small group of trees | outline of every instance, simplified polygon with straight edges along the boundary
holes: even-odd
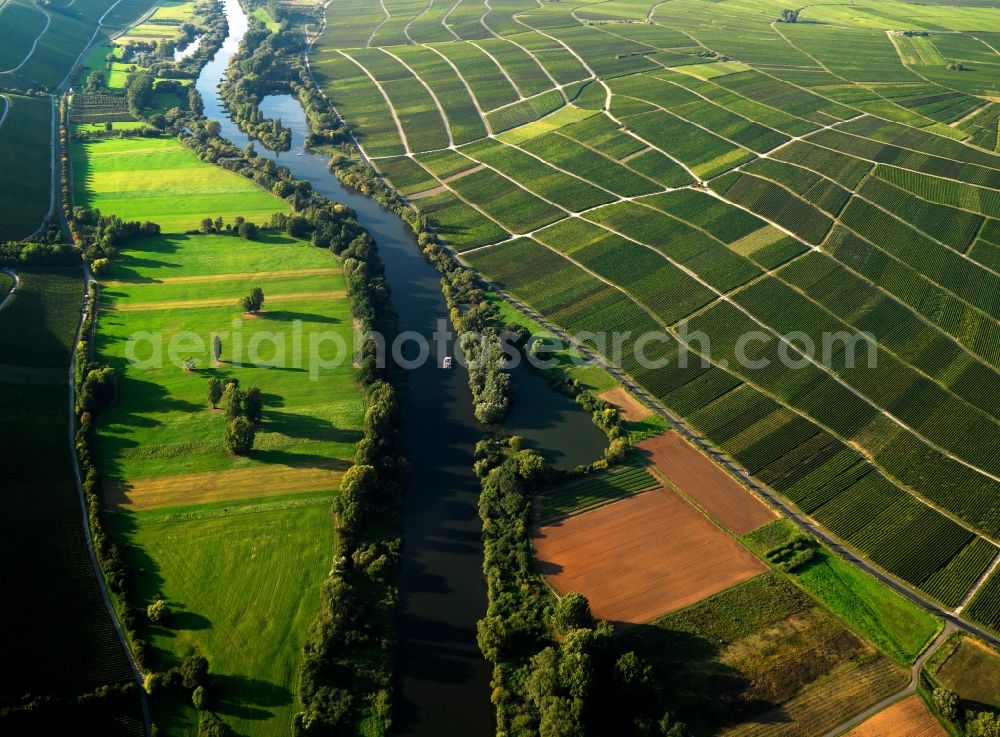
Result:
[[[239,300],[238,305],[244,313],[257,314],[262,308],[264,301],[264,293],[260,287],[254,287],[251,291],[249,295],[243,297]]]
[[[797,23],[800,11],[801,10],[796,9],[783,9],[777,22],[788,23]]]
[[[989,711],[977,712],[969,710],[964,712],[964,731],[965,737],[1000,737],[1000,714]],[[958,723],[960,715],[959,707],[960,697],[956,692],[946,688],[939,687],[934,689],[931,700],[936,710],[946,719],[952,722]]]
[[[260,228],[252,222],[247,221],[242,217],[236,217],[232,224],[226,224],[221,216],[214,220],[207,217],[202,220],[200,224],[200,229],[202,233],[207,234],[218,233],[220,234],[224,232],[237,234],[244,239],[252,241],[257,240],[260,232]]]
[[[246,455],[252,450],[256,433],[256,426],[262,422],[263,399],[260,389],[256,387],[249,387],[245,390],[240,389],[238,379],[231,377],[224,380],[214,377],[210,377],[207,389],[209,402],[214,410],[221,403],[226,414],[227,422],[224,437],[225,447],[232,453],[239,455]]]

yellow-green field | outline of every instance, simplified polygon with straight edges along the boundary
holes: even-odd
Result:
[[[126,220],[151,220],[160,224],[163,232],[180,232],[197,228],[204,217],[222,217],[229,223],[238,215],[259,224],[267,223],[272,213],[288,211],[285,203],[238,174],[201,162],[194,153],[185,148],[174,138],[150,138],[108,139],[74,143],[73,148],[74,204],[116,214]]]

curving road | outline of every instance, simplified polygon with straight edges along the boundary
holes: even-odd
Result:
[[[27,54],[21,62],[16,66],[6,70],[0,70],[0,73],[12,73],[21,69],[33,55],[41,38],[46,34],[51,24],[51,15],[43,8],[35,2],[34,7],[45,15],[46,19],[46,23],[45,27],[36,38]]]

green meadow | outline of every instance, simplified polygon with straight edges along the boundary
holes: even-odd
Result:
[[[220,216],[230,223],[237,215],[259,224],[268,222],[272,213],[287,211],[285,203],[238,174],[201,162],[194,153],[183,147],[176,139],[164,138],[108,139],[78,142],[73,145],[74,201],[76,205],[99,209],[105,213],[113,213],[126,220],[151,220],[160,224],[164,232],[180,232],[198,228],[202,218]]]
[[[139,577],[138,594],[143,601],[163,596],[174,609],[166,627],[152,627],[149,634],[161,669],[173,666],[195,652],[208,656],[216,690],[210,707],[241,735],[287,735],[297,705],[294,697],[299,653],[318,605],[319,588],[331,563],[334,538],[330,515],[331,495],[320,493],[269,504],[265,502],[231,503],[125,515],[111,514],[111,525],[121,540],[129,542],[129,564],[144,573]],[[157,700],[154,714],[163,734],[191,734],[198,727],[196,714],[189,704]]]
[[[193,652],[207,657],[215,680],[212,708],[241,735],[287,734],[294,711],[298,659],[334,549],[329,505],[360,435],[364,406],[352,365],[353,325],[340,266],[327,251],[282,235],[264,233],[256,243],[231,235],[164,235],[128,248],[103,279],[96,345],[100,358],[115,367],[119,382],[118,398],[99,423],[98,463],[105,477],[105,502],[116,538],[128,551],[132,570],[139,572],[135,605],[141,609],[157,598],[166,599],[174,614],[164,627],[147,625],[154,670],[165,671]],[[238,378],[241,387],[258,386],[263,393],[264,411],[254,450],[246,457],[231,455],[223,446],[224,412],[212,409],[207,399],[208,378]],[[166,734],[188,734],[196,717],[189,705],[161,700],[157,717]],[[346,356],[337,366],[310,373],[309,338],[323,333],[325,342],[315,353],[332,364],[342,345]],[[236,302],[255,285],[264,289],[265,303],[259,316],[244,315]],[[210,354],[213,332],[222,335],[222,363],[213,367]],[[295,332],[302,336],[302,363],[295,358]],[[183,333],[190,338],[171,355],[170,345]],[[195,360],[195,370],[185,370],[181,362],[189,356]],[[161,360],[153,361],[155,346],[162,346]]]
[[[116,368],[117,400],[100,418],[96,453],[110,529],[136,574],[133,605],[141,612],[158,597],[167,601],[172,616],[161,626],[142,621],[143,634],[152,647],[149,670],[164,672],[195,652],[208,658],[213,679],[209,706],[240,735],[289,734],[294,711],[299,658],[332,559],[334,535],[329,508],[360,437],[365,405],[353,366],[354,326],[341,265],[328,251],[280,233],[265,231],[253,242],[232,233],[182,234],[208,217],[245,218],[263,225],[288,205],[239,175],[205,163],[171,138],[134,138],[77,143],[73,151],[75,202],[130,220],[158,222],[164,235],[132,242],[102,275],[95,346],[98,359]],[[241,388],[259,387],[264,409],[253,450],[246,456],[232,455],[224,446],[225,411],[211,407],[206,391],[211,377],[238,379]],[[197,715],[190,704],[163,697],[154,706],[162,734],[187,735],[197,729]],[[237,302],[255,287],[262,288],[266,300],[258,315],[245,314]],[[221,362],[212,360],[213,335],[222,339]]]

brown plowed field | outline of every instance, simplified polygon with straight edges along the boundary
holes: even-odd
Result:
[[[661,489],[648,492],[543,526],[536,531],[534,545],[541,572],[560,595],[575,591],[588,596],[594,616],[616,622],[641,623],[665,613],[685,607],[766,570],[765,566],[738,543],[720,530],[672,490]]]
[[[880,712],[849,732],[845,737],[947,737],[947,733],[928,710],[925,704],[919,696],[913,695]]]
[[[665,478],[704,509],[730,531],[738,535],[747,533],[775,519],[775,513],[706,456],[681,437],[678,433],[672,431],[641,442],[637,446]]]
[[[651,410],[644,405],[624,388],[620,387],[616,387],[608,390],[597,395],[602,399],[618,408],[623,418],[628,421],[632,422],[639,421],[647,417],[651,414]]]

